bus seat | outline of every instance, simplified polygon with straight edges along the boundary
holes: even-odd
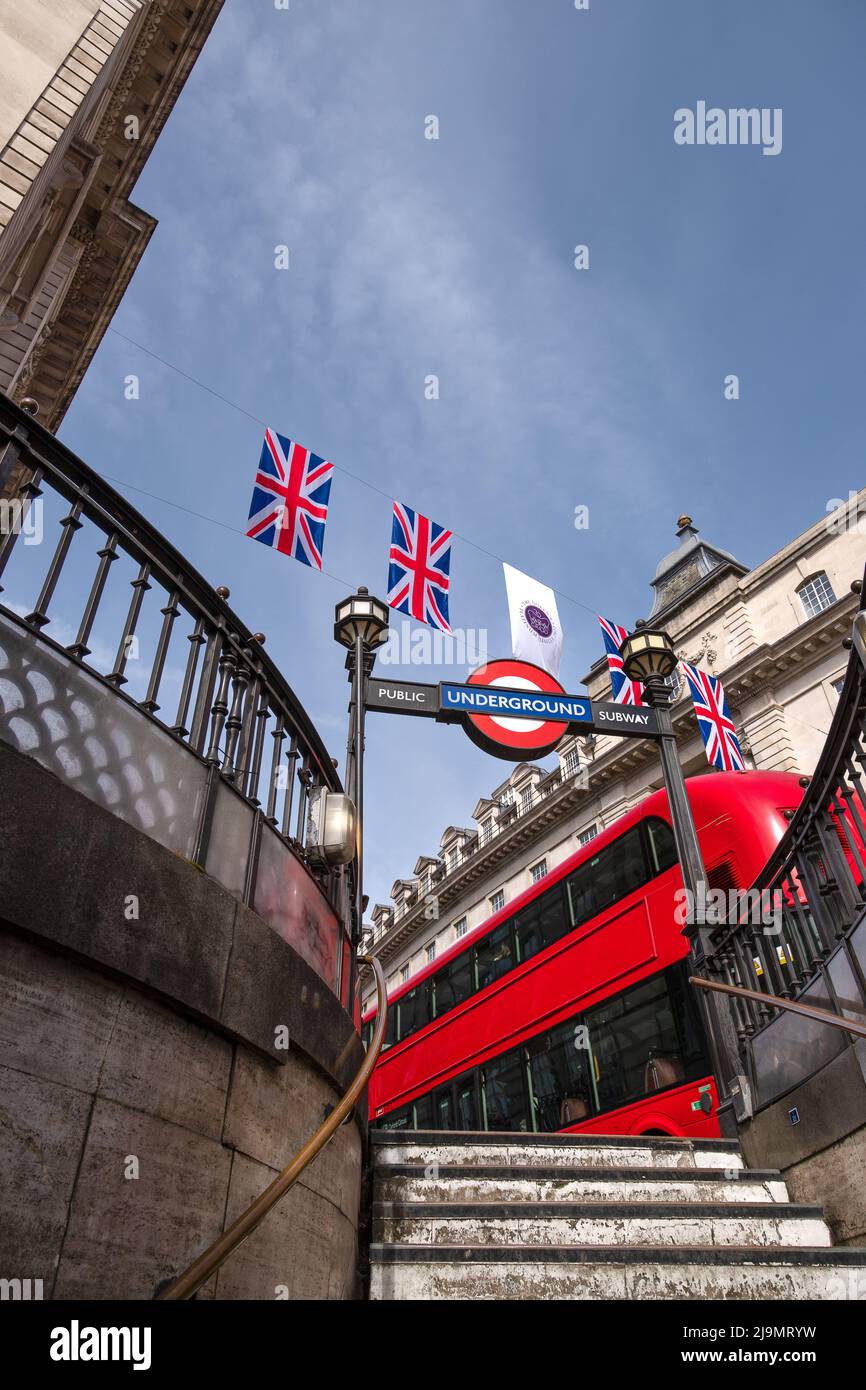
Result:
[[[589,1116],[590,1112],[587,1102],[584,1097],[566,1097],[561,1101],[560,1110],[560,1124],[565,1125],[575,1123]]]
[[[675,1054],[656,1054],[651,1051],[648,1056],[644,1078],[644,1090],[649,1093],[684,1082],[684,1068],[680,1057]]]

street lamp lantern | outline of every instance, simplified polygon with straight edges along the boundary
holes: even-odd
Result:
[[[639,623],[633,633],[625,639],[620,648],[624,671],[628,678],[645,683],[653,679],[666,680],[674,671],[678,663],[672,640],[667,632],[650,628]]]
[[[337,642],[350,649],[354,649],[358,640],[367,648],[376,648],[387,640],[389,609],[383,602],[370,595],[365,587],[360,587],[357,593],[337,604],[335,611],[334,638]]]
[[[355,856],[357,840],[355,804],[347,794],[329,791],[326,786],[317,786],[310,790],[307,803],[307,832],[305,838],[305,845],[310,861],[321,867],[341,866],[350,863]]]

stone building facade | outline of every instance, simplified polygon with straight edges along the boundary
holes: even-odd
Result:
[[[866,542],[866,492],[863,488],[753,570],[702,537],[688,516],[678,519],[676,547],[661,560],[651,584],[653,598],[648,618],[670,631],[678,655],[722,678],[748,767],[810,774],[826,739],[848,657],[841,646],[859,604],[851,586],[862,577]],[[654,745],[647,741],[595,736],[562,740],[552,769],[520,763],[472,808],[472,826],[447,826],[435,851],[421,855],[410,873],[393,884],[390,903],[372,907],[371,938],[394,989],[663,784]],[[710,773],[690,699],[679,682],[672,716],[686,776]],[[591,699],[612,698],[606,660],[602,654],[583,679]]]
[[[37,402],[40,422],[56,431],[156,227],[155,218],[132,203],[130,193],[222,7],[221,0],[0,0],[0,333],[0,389],[17,401],[27,398]]]

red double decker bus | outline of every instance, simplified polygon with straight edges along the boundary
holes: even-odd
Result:
[[[391,996],[386,1040],[369,1086],[370,1122],[384,1129],[561,1131],[615,1134],[718,1135],[717,1098],[696,989],[688,984],[688,943],[675,919],[675,894],[682,886],[665,793],[657,792],[460,941]],[[748,889],[779,840],[804,791],[793,773],[717,773],[688,780],[687,787],[711,888]],[[369,1037],[373,1012],[363,1019]]]

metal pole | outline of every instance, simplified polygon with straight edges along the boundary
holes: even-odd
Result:
[[[360,943],[363,913],[363,889],[362,876],[363,854],[363,783],[365,720],[365,643],[359,635],[355,640],[353,681],[354,685],[353,737],[354,749],[354,784],[356,811],[357,870],[355,888],[355,914],[356,946]]]
[[[356,842],[353,915],[351,940],[350,975],[348,998],[349,1008],[353,1008],[357,971],[356,952],[361,939],[363,920],[363,778],[365,726],[365,667],[366,647],[362,636],[357,634],[349,658],[352,691],[346,764],[346,787],[352,789],[356,818]]]
[[[711,930],[706,922],[707,876],[678,752],[670,710],[671,692],[663,679],[652,677],[644,682],[648,703],[657,711],[660,757],[675,843],[684,886],[690,895],[692,912],[683,933],[689,940],[694,975],[703,975],[707,967],[707,958],[714,954]],[[741,1069],[735,1028],[727,1001],[718,994],[702,993],[704,1012],[712,1066],[719,1092],[719,1119],[724,1131],[723,1117],[734,1108],[729,1084]]]
[[[706,931],[705,920],[706,891],[707,887],[706,871],[686,789],[672,725],[671,713],[666,700],[664,704],[655,703],[660,734],[659,747],[664,783],[667,794],[675,843],[682,872],[683,884],[690,894],[695,913],[693,929],[685,933],[698,935]],[[649,690],[651,682],[646,682],[647,690],[650,695],[650,703],[654,703],[652,694]]]

